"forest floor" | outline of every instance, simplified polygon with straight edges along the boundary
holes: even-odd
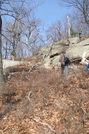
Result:
[[[69,76],[68,78],[62,77],[60,75],[60,68],[54,69],[54,68],[50,70],[42,67],[36,66],[34,66],[34,61],[33,66],[25,65],[19,65],[18,67],[14,67],[13,69],[9,68],[8,71],[9,69],[8,79],[6,79],[6,85],[4,90],[0,91],[0,134],[89,134],[89,72],[86,71],[85,66],[80,66],[76,68],[76,66],[70,65],[69,70]]]

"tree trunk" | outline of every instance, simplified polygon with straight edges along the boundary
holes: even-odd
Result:
[[[8,43],[6,41],[6,45],[5,54],[5,58],[6,60],[8,56],[7,53],[7,49]]]
[[[5,83],[3,73],[3,69],[2,56],[2,19],[0,15],[0,90],[4,88]]]

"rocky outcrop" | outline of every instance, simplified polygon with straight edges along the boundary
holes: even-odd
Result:
[[[38,59],[44,59],[48,57],[53,58],[53,57],[58,55],[62,52],[61,51],[65,50],[65,52],[67,48],[68,49],[69,44],[62,42],[58,42],[54,44],[49,44],[51,45],[44,47],[46,48],[41,49],[41,52],[40,50],[37,56]]]
[[[65,51],[70,55],[70,57],[72,61],[82,59],[82,56],[85,51],[87,55],[88,53],[89,55],[89,38],[87,39],[82,41],[78,43],[75,43],[75,44],[71,46],[70,44],[69,48]]]
[[[49,44],[51,45],[47,46],[40,50],[37,56],[37,59],[44,61],[44,63],[49,64],[47,65],[52,64],[58,64],[58,60],[60,55],[62,51],[66,51],[69,47],[69,41],[68,40],[65,40],[58,42],[54,44]]]
[[[84,52],[86,52],[86,54],[89,54],[89,40],[88,36],[84,36],[84,37],[81,38],[81,40],[77,37],[64,40],[61,41],[54,44],[52,44],[48,46],[44,47],[46,48],[41,49],[37,56],[37,59],[39,59],[43,61],[45,61],[43,62],[47,65],[57,65],[59,62],[59,58],[62,51],[66,51],[66,52],[69,56],[71,60],[71,62],[75,61],[79,61],[80,62],[82,58]],[[85,40],[84,38],[85,37]]]

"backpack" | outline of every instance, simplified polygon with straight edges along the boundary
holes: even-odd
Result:
[[[65,65],[69,64],[70,62],[69,58],[65,56],[64,57],[64,61]]]
[[[89,62],[86,68],[86,70],[88,70],[89,72]]]

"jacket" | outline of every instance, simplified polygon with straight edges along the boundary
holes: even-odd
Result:
[[[64,56],[69,58],[69,57],[65,52],[63,55],[63,52],[60,56],[59,63],[60,61],[61,65],[65,65],[64,60]]]

